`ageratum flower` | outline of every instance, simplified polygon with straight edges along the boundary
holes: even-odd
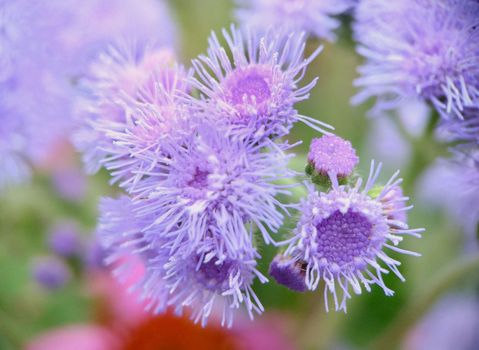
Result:
[[[35,165],[44,165],[53,152],[59,148],[58,144],[67,138],[74,127],[73,106],[77,93],[74,85],[85,72],[90,60],[114,38],[125,35],[142,40],[149,38],[165,44],[172,44],[174,36],[174,29],[169,17],[169,11],[163,1],[147,0],[139,4],[133,0],[108,1],[102,0],[62,0],[40,1],[18,0],[14,1],[0,0],[0,89],[2,97],[2,105],[8,104],[8,109],[2,111],[2,124],[4,118],[21,121],[22,125],[18,133],[25,142],[15,157],[26,159]],[[12,162],[12,158],[1,156],[0,161],[0,169],[10,168],[1,174],[17,172],[18,162]],[[3,144],[0,153],[4,153]],[[96,23],[95,27],[89,24]]]
[[[303,34],[280,35],[270,32],[262,36],[237,29],[233,26],[229,34],[226,30],[222,32],[227,44],[227,49],[219,41],[214,32],[209,40],[208,54],[200,56],[192,62],[197,76],[191,84],[201,92],[201,101],[193,101],[203,111],[205,116],[214,119],[216,123],[226,125],[239,134],[277,135],[281,136],[287,133],[295,121],[301,121],[321,131],[329,126],[312,118],[300,115],[294,107],[296,103],[309,98],[309,91],[315,86],[317,79],[300,88],[299,85],[304,76],[307,67],[319,53],[321,48],[316,49],[308,58],[304,58],[305,43]]]
[[[0,192],[10,184],[22,182],[28,178],[30,174],[30,170],[23,153],[25,149],[26,142],[21,132],[22,128],[22,123],[18,118],[14,118],[16,115],[10,112],[2,102],[4,102],[0,97]]]
[[[71,273],[67,265],[60,259],[53,257],[46,256],[36,259],[33,263],[32,270],[32,274],[35,281],[39,285],[44,288],[48,290],[52,290],[57,289],[63,286],[68,282],[71,277]]]
[[[395,252],[412,255],[419,255],[397,247],[405,235],[420,237],[421,229],[409,229],[407,223],[402,221],[400,213],[411,209],[403,203],[408,199],[395,189],[401,181],[395,174],[380,191],[373,187],[379,174],[381,166],[375,167],[372,161],[370,174],[364,186],[360,178],[353,187],[339,185],[336,177],[330,177],[334,187],[327,193],[319,193],[310,187],[308,198],[302,202],[301,216],[289,245],[284,254],[291,257],[294,263],[300,262],[304,267],[305,285],[311,290],[316,290],[321,279],[325,282],[324,297],[327,311],[329,295],[333,297],[335,309],[346,311],[346,302],[351,296],[351,290],[356,294],[361,294],[363,286],[367,291],[371,291],[371,285],[376,284],[389,296],[395,293],[384,284],[382,274],[391,271],[404,282],[404,278],[398,268],[400,262],[388,256],[385,250],[389,249]]]
[[[475,108],[466,108],[463,112],[463,119],[451,119],[442,121],[438,128],[440,136],[448,141],[457,142],[475,147],[479,146],[479,106]]]
[[[350,142],[335,135],[325,135],[320,138],[313,139],[310,146],[310,150],[308,154],[308,163],[313,171],[324,176],[330,174],[335,177],[344,178],[352,174],[359,161],[355,151]]]
[[[157,135],[161,131],[166,134],[169,130],[165,130],[166,125],[171,126],[176,109],[175,95],[177,90],[186,91],[186,73],[182,67],[176,65],[174,53],[171,49],[143,44],[117,44],[101,54],[96,61],[92,63],[89,74],[83,85],[87,93],[79,105],[78,119],[82,122],[83,126],[76,135],[75,140],[77,147],[83,154],[87,170],[94,173],[100,168],[107,159],[113,160],[129,158],[129,149],[115,145],[118,135],[128,134],[140,123],[147,119],[156,120],[156,126],[160,126],[160,119],[163,127],[158,128]],[[151,119],[151,104],[158,110]]]
[[[344,12],[353,5],[353,1],[347,0],[236,0],[240,8],[236,12],[237,19],[243,24],[257,29],[280,28],[286,28],[292,31],[303,31],[319,38],[334,41],[336,37],[334,31],[340,26],[341,22],[333,17]]]
[[[223,310],[223,323],[230,327],[233,321],[235,310],[243,303],[252,318],[254,312],[260,313],[263,309],[251,286],[257,276],[263,283],[267,280],[256,268],[256,260],[259,256],[251,244],[246,250],[243,243],[232,241],[228,242],[238,248],[225,253],[222,248],[225,244],[222,236],[211,235],[195,245],[187,237],[179,243],[177,237],[165,237],[160,230],[155,236],[147,236],[142,232],[147,221],[136,216],[133,202],[128,197],[124,196],[117,199],[104,199],[100,207],[101,216],[98,234],[103,246],[109,253],[106,262],[116,266],[115,273],[120,279],[131,280],[132,261],[142,261],[145,273],[131,288],[138,291],[141,297],[147,301],[147,308],[156,313],[165,312],[168,307],[173,307],[179,315],[186,308],[191,309],[191,315],[195,322],[201,321],[204,326],[212,311],[219,307]],[[186,249],[172,249],[178,246]],[[153,215],[149,220],[156,220]]]
[[[477,148],[471,151],[456,152],[453,158],[448,160],[442,159],[438,160],[425,174],[421,181],[420,190],[421,188],[421,196],[427,205],[441,208],[446,213],[453,218],[455,222],[463,228],[466,235],[466,248],[477,247],[477,234],[479,227],[479,154]],[[444,190],[444,185],[447,185],[448,191]]]
[[[290,178],[295,175],[285,167],[290,157],[282,151],[293,146],[286,144],[278,146],[268,139],[259,140],[253,137],[243,139],[229,135],[211,124],[207,123],[199,126],[182,145],[172,145],[167,152],[169,157],[159,157],[155,170],[143,174],[143,179],[137,183],[131,192],[135,199],[137,213],[141,216],[157,218],[145,230],[146,234],[159,232],[168,237],[175,237],[180,241],[187,237],[191,242],[198,243],[210,234],[222,237],[225,242],[225,249],[234,250],[239,248],[231,242],[246,246],[250,245],[253,227],[257,228],[261,233],[266,244],[275,242],[269,232],[275,232],[282,226],[284,213],[288,213],[288,206],[275,199],[278,194],[288,195],[290,185],[280,184],[276,181]]]
[[[165,266],[167,273],[166,281],[171,297],[169,303],[177,306],[177,312],[186,306],[193,308],[192,317],[196,322],[200,321],[205,326],[214,308],[220,306],[222,311],[222,324],[231,327],[233,323],[234,311],[243,304],[252,320],[255,312],[259,314],[264,310],[262,305],[252,288],[253,281],[258,278],[261,283],[267,282],[267,278],[262,275],[256,268],[256,259],[260,257],[252,245],[246,248],[243,242],[232,243],[239,248],[224,254],[220,245],[225,244],[221,239],[204,239],[191,254],[183,257],[174,256]]]
[[[479,343],[479,336],[477,332],[479,328],[479,301],[476,294],[472,293],[459,293],[447,295],[439,300],[408,334],[405,338],[402,348],[409,350],[426,350],[433,349],[438,350],[461,349],[475,349]]]
[[[355,37],[359,43],[358,51],[366,60],[365,64],[359,68],[360,76],[354,84],[362,89],[353,99],[353,103],[360,103],[371,97],[377,97],[376,112],[397,107],[400,102],[406,98],[418,96],[429,102],[446,118],[457,117],[461,119],[465,108],[478,105],[479,97],[479,23],[479,2],[472,0],[403,0],[392,3],[378,0],[364,0],[358,4],[356,12]]]

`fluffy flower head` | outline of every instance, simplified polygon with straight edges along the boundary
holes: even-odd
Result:
[[[375,109],[382,110],[396,107],[403,98],[419,96],[430,102],[446,117],[462,117],[463,109],[479,104],[479,2],[472,0],[406,0],[390,3],[377,0],[366,0],[359,3],[356,12],[355,36],[359,42],[358,52],[366,58],[366,63],[359,69],[361,76],[355,84],[363,89],[352,101],[358,103],[372,96],[379,98]]]
[[[397,252],[414,255],[416,254],[397,247],[405,235],[419,236],[420,229],[409,229],[406,223],[400,220],[397,213],[410,209],[411,207],[392,205],[392,201],[404,201],[408,198],[389,195],[391,191],[401,182],[396,179],[397,174],[377,193],[371,195],[370,191],[379,174],[380,166],[375,168],[373,162],[368,180],[363,188],[359,179],[353,187],[338,185],[336,178],[332,177],[333,189],[325,194],[311,190],[307,199],[303,202],[302,213],[290,244],[285,253],[296,261],[306,265],[305,282],[308,289],[315,290],[322,279],[325,283],[325,304],[328,309],[328,292],[332,295],[336,309],[346,310],[346,300],[351,297],[349,286],[357,294],[362,293],[361,284],[368,292],[372,284],[378,284],[387,295],[393,295],[393,291],[386,287],[381,274],[389,272],[379,264],[383,264],[403,281],[404,279],[398,269],[399,262],[389,257],[383,249],[387,248]],[[338,294],[338,289],[342,291],[342,299]]]
[[[305,46],[304,35],[300,34],[289,35],[268,33],[261,35],[232,27],[230,33],[223,29],[223,35],[227,44],[225,48],[214,33],[209,40],[208,54],[200,56],[192,62],[197,76],[192,83],[201,93],[201,100],[195,104],[208,116],[213,116],[217,123],[227,125],[241,134],[254,134],[283,135],[288,132],[294,122],[300,120],[324,132],[323,127],[329,127],[314,119],[299,114],[294,108],[294,104],[309,97],[309,92],[316,83],[316,79],[303,87],[298,87],[307,67],[320,51],[318,48],[309,58],[303,58]]]
[[[242,24],[257,29],[263,29],[285,27],[289,30],[294,31],[302,31],[322,39],[333,41],[335,38],[333,31],[340,26],[340,21],[332,17],[344,12],[352,5],[352,1],[348,0],[241,0],[236,0],[241,7],[237,12],[237,17]]]

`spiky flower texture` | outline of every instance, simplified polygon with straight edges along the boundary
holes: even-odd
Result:
[[[431,103],[446,118],[462,118],[465,108],[479,106],[479,17],[479,2],[472,0],[403,0],[392,3],[378,0],[365,0],[358,4],[356,11],[355,38],[359,41],[358,52],[367,59],[365,64],[359,68],[360,76],[355,83],[362,90],[354,97],[353,102],[360,103],[370,97],[377,97],[376,111],[394,108],[404,99],[418,96]]]
[[[337,178],[331,177],[332,189],[328,192],[318,192],[311,187],[307,198],[303,200],[300,219],[284,255],[289,256],[292,264],[302,264],[305,284],[309,290],[316,290],[321,280],[325,282],[324,297],[327,310],[330,293],[336,310],[346,310],[346,302],[351,296],[351,292],[361,295],[362,287],[369,292],[373,284],[380,286],[389,297],[395,293],[385,285],[381,274],[391,271],[402,280],[404,279],[398,268],[400,262],[388,256],[384,249],[389,249],[396,252],[413,255],[417,254],[397,247],[405,235],[420,237],[421,229],[409,229],[401,213],[410,209],[404,204],[407,199],[397,188],[401,181],[396,174],[379,190],[373,187],[379,175],[381,166],[375,167],[373,161],[370,174],[363,187],[361,178],[352,186],[338,184]]]

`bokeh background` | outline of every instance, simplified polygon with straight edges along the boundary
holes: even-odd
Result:
[[[349,27],[350,17],[344,14],[338,40],[335,44],[312,41],[307,45],[310,52],[318,45],[324,45],[324,50],[310,66],[307,79],[319,76],[319,81],[309,100],[299,105],[300,112],[329,123],[334,126],[338,135],[350,140],[357,149],[361,160],[360,166],[364,174],[368,169],[370,159],[374,158],[384,163],[383,179],[387,179],[397,169],[401,169],[406,193],[415,207],[409,216],[410,227],[425,227],[426,231],[422,239],[408,239],[403,247],[423,254],[420,258],[403,256],[400,270],[408,280],[403,284],[393,275],[385,276],[386,284],[397,292],[394,297],[386,297],[379,288],[373,288],[372,293],[355,297],[349,302],[348,313],[324,312],[321,293],[294,293],[272,281],[265,285],[258,284],[255,288],[266,309],[263,319],[272,316],[284,320],[283,332],[299,349],[365,349],[396,325],[398,319],[410,306],[421,301],[444,271],[467,253],[470,241],[463,233],[460,225],[443,212],[440,205],[427,199],[423,174],[436,159],[447,154],[446,147],[435,140],[433,135],[423,132],[424,116],[406,115],[406,119],[419,119],[412,127],[396,118],[371,119],[367,116],[368,104],[352,107],[349,101],[355,92],[352,82],[357,76],[356,69],[361,60],[355,51]],[[81,261],[71,261],[72,275],[68,283],[54,290],[48,290],[38,285],[32,275],[35,259],[49,254],[48,237],[55,225],[67,222],[76,226],[85,246],[92,244],[97,215],[97,203],[100,196],[115,194],[116,190],[108,185],[108,175],[104,172],[91,176],[82,175],[80,158],[67,143],[61,147],[69,166],[56,170],[57,179],[44,169],[36,169],[30,183],[9,188],[0,195],[0,350],[14,349],[41,334],[49,330],[71,324],[91,322],[98,318],[98,301],[92,296],[87,276],[81,272]],[[172,0],[170,3],[179,34],[179,57],[186,66],[194,57],[205,51],[209,34],[213,30],[217,31],[233,22],[233,3],[225,0]],[[473,271],[465,278],[460,278],[429,300],[428,306],[448,294],[477,294],[479,272]],[[290,136],[292,140],[302,140],[303,144],[296,148],[297,158],[290,166],[300,169],[305,165],[305,154],[311,140],[318,135],[308,127],[297,124]],[[387,348],[405,347],[404,335],[415,327],[415,317],[396,329],[402,329]],[[261,271],[267,273],[268,264],[276,253],[273,247],[263,247]],[[448,184],[444,182],[442,191],[448,191]]]

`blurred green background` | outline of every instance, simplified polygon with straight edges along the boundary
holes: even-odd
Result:
[[[80,283],[74,281],[58,291],[51,293],[39,289],[31,279],[30,267],[32,257],[48,253],[45,238],[49,227],[64,218],[76,220],[85,235],[91,234],[95,227],[97,201],[100,196],[114,192],[108,185],[108,176],[103,173],[88,179],[88,195],[82,204],[65,201],[56,195],[47,176],[38,171],[30,184],[12,189],[0,197],[0,330],[0,349],[9,349],[4,332],[12,332],[25,340],[47,329],[69,323],[87,320],[92,317],[87,296]],[[350,302],[347,314],[323,311],[322,293],[295,294],[273,282],[255,287],[267,313],[279,309],[296,321],[297,327],[291,330],[292,335],[300,344],[315,344],[314,348],[329,349],[338,344],[348,344],[355,348],[363,348],[387,329],[398,313],[428,287],[434,275],[462,254],[464,240],[461,231],[445,215],[426,206],[416,204],[410,216],[410,227],[426,227],[423,239],[408,239],[402,247],[422,253],[422,258],[403,256],[401,270],[407,279],[404,284],[392,275],[385,276],[386,284],[397,292],[394,297],[385,297],[379,288],[374,288],[372,293],[354,297]],[[351,107],[349,100],[355,91],[352,85],[360,59],[355,53],[347,26],[343,26],[337,44],[323,43],[325,49],[310,67],[307,78],[321,77],[309,100],[299,105],[300,112],[332,124],[337,134],[352,141],[360,156],[363,175],[368,168],[371,156],[368,152],[368,130],[376,121],[365,116],[370,105]],[[207,38],[211,31],[229,26],[232,21],[232,2],[223,0],[172,0],[180,34],[180,56],[185,64],[206,49]],[[303,145],[297,148],[298,157],[304,157],[310,142],[316,133],[304,125],[296,125],[291,136],[292,140],[303,140]],[[406,194],[415,202],[415,183],[420,174],[412,174],[406,162],[401,171],[412,176],[405,179]],[[262,271],[267,273],[267,266],[276,252],[270,247],[263,247]],[[438,146],[436,151],[420,159],[422,169],[444,150]],[[389,177],[398,166],[387,159],[381,159],[386,164],[383,179]],[[477,283],[477,275],[475,280],[461,281],[455,288],[466,288]],[[311,43],[309,51],[320,43]]]

